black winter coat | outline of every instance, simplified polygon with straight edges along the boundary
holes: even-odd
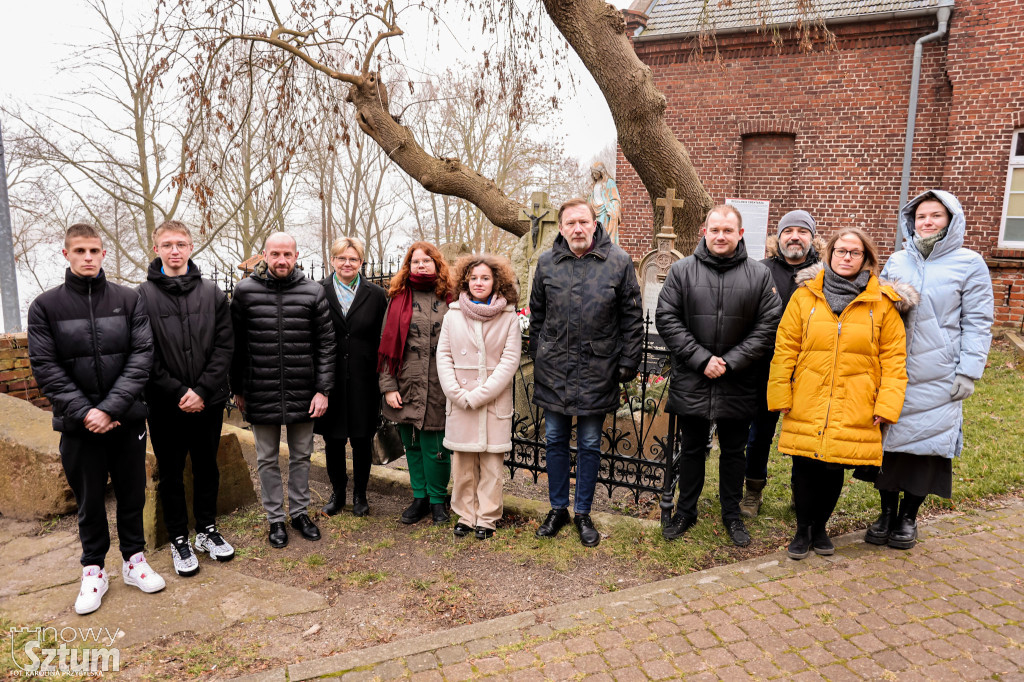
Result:
[[[327,413],[315,421],[314,431],[326,437],[340,439],[372,436],[379,424],[381,407],[381,395],[378,388],[377,355],[384,316],[387,306],[386,290],[362,278],[346,317],[336,294],[332,275],[321,281],[327,299],[336,340],[336,355],[335,388],[329,400]]]
[[[308,278],[297,266],[287,278],[279,279],[269,273],[265,261],[260,261],[251,276],[243,280],[235,287],[231,304],[231,312],[235,335],[235,349],[230,376],[231,390],[245,398],[245,416],[251,424],[286,424],[310,421],[310,403],[317,392],[329,394],[335,383],[335,339],[327,300],[322,285]]]
[[[781,316],[781,301],[774,291],[771,275],[765,265],[747,258],[745,243],[741,240],[735,253],[730,258],[719,258],[710,253],[703,238],[692,255],[672,265],[658,300],[656,322],[660,334],[672,354],[672,373],[666,410],[673,413],[710,419],[744,419],[754,416],[764,390],[757,369],[757,361],[773,346],[773,337]],[[712,356],[722,357],[727,367],[726,374],[716,379],[708,379],[703,372]]]
[[[530,354],[535,358],[533,402],[544,409],[563,414],[583,416],[606,414],[619,408],[618,368],[623,366],[632,372],[638,369],[642,353],[642,312],[639,286],[632,261],[626,252],[612,243],[599,223],[594,236],[594,249],[578,258],[572,253],[564,237],[558,234],[551,249],[540,256],[530,297]]]
[[[40,389],[53,405],[53,429],[62,432],[85,432],[83,421],[90,409],[97,408],[109,415],[112,420],[123,422],[146,419],[147,408],[142,396],[153,360],[152,335],[144,304],[132,289],[105,281],[104,270],[92,278],[78,277],[67,268],[64,284],[42,293],[31,304],[28,316],[28,337],[30,364]]]
[[[190,387],[201,397],[206,405],[220,410],[229,397],[228,376],[234,345],[234,339],[228,299],[214,282],[202,279],[200,270],[190,259],[187,273],[175,278],[162,273],[162,259],[156,258],[149,265],[147,280],[138,289],[150,320],[155,348],[153,365],[146,391],[147,400],[152,405],[175,407]]]

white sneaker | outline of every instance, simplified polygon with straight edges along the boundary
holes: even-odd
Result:
[[[171,549],[174,568],[175,572],[181,576],[191,576],[197,573],[200,567],[198,559],[192,548],[191,544],[187,536],[179,536],[171,541]]]
[[[102,598],[108,588],[108,578],[104,569],[96,565],[84,567],[80,592],[75,603],[75,610],[77,614],[84,615],[95,611],[100,607]]]
[[[148,564],[142,552],[138,552],[127,561],[123,561],[122,576],[125,584],[135,586],[144,592],[149,593],[157,592],[165,588],[166,584],[164,579]]]
[[[215,525],[210,525],[202,532],[197,533],[195,541],[195,549],[200,552],[208,552],[211,558],[221,561],[228,561],[232,559],[234,555],[234,549],[221,535],[218,531]]]

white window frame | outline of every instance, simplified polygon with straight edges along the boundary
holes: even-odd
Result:
[[[1009,159],[1004,195],[1004,201],[1001,215],[998,244],[1000,248],[1015,249],[1024,249],[1024,241],[1009,241],[1004,239],[1008,207],[1009,209],[1010,189],[1014,169],[1024,169],[1024,155],[1014,155],[1014,151],[1018,146],[1020,138],[1024,137],[1024,128],[1014,130],[1011,140]]]

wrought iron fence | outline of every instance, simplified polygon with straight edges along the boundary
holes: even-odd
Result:
[[[607,417],[602,432],[601,463],[597,481],[607,489],[609,496],[617,488],[630,490],[635,504],[645,492],[660,496],[662,523],[666,523],[671,515],[681,453],[681,440],[676,416],[663,412],[669,385],[670,353],[656,334],[651,333],[653,323],[649,315],[644,323],[643,352],[639,375],[632,383],[623,384],[619,409]],[[526,357],[524,337],[524,357],[514,381],[513,450],[506,456],[505,463],[513,479],[518,469],[529,472],[535,483],[546,468],[543,410],[532,404],[534,382],[532,361]],[[575,426],[570,447],[571,463],[570,475],[575,479],[576,461]]]

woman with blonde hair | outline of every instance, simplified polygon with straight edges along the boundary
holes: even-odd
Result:
[[[399,271],[392,278],[388,292],[390,298],[379,346],[377,367],[379,388],[384,397],[383,416],[398,424],[405,449],[414,500],[401,516],[402,523],[413,524],[430,514],[434,523],[446,523],[449,519],[446,509],[447,487],[451,471],[450,451],[443,445],[445,422],[445,397],[439,382],[435,354],[444,317],[448,310],[450,275],[448,266],[438,248],[426,241],[416,241],[408,248]]]
[[[327,471],[333,488],[329,503],[322,508],[325,514],[333,516],[341,512],[345,505],[348,479],[346,467],[346,443],[352,446],[353,480],[352,513],[357,516],[369,515],[369,507],[366,494],[371,464],[371,441],[380,420],[380,396],[375,368],[381,327],[387,306],[387,298],[383,288],[363,278],[360,273],[364,257],[364,247],[361,241],[353,237],[345,237],[333,242],[330,253],[333,273],[321,281],[327,296],[336,340],[336,383],[326,413],[314,421],[314,432],[324,436]]]
[[[459,517],[453,531],[460,538],[472,531],[479,541],[491,537],[503,512],[502,491],[503,453],[512,450],[511,436],[513,412],[512,384],[521,356],[521,333],[513,302],[519,300],[515,276],[506,258],[488,255],[468,255],[458,261],[453,279],[453,299],[443,323],[437,350],[437,367],[442,388],[448,399],[444,446],[453,451],[453,480],[452,509]]]
[[[797,275],[798,288],[791,298],[779,325],[767,392],[768,409],[784,414],[778,451],[793,456],[792,483],[798,530],[787,550],[792,559],[804,559],[812,551],[825,556],[835,552],[825,527],[841,494],[846,468],[882,463],[882,424],[893,424],[899,419],[907,383],[905,330],[898,306],[905,309],[917,299],[912,289],[900,289],[879,281],[877,248],[869,235],[857,228],[842,228],[826,244],[823,264],[806,268]]]

